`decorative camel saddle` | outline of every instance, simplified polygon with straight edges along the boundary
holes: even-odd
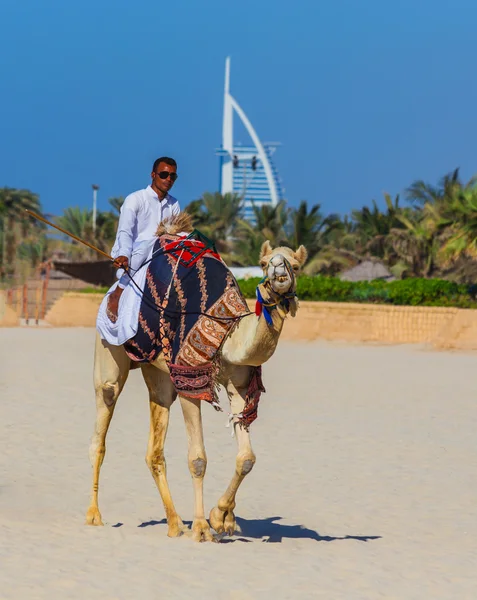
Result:
[[[224,341],[243,316],[250,313],[236,281],[218,253],[213,243],[196,230],[187,236],[172,235],[167,233],[159,236],[154,245],[152,256],[147,267],[146,280],[140,307],[137,334],[123,345],[132,361],[151,363],[162,352],[169,368],[171,379],[180,396],[208,401],[219,411],[216,380],[220,367],[220,349]],[[246,427],[255,419],[258,401],[264,389],[261,380],[261,370],[258,366],[254,371],[250,382],[247,406],[243,415],[243,423]]]

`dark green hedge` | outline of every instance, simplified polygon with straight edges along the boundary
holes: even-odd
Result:
[[[342,302],[381,303],[397,305],[430,306],[448,306],[464,308],[477,308],[476,287],[459,284],[444,280],[434,279],[409,279],[386,282],[378,280],[371,282],[350,282],[331,277],[312,277],[300,276],[297,282],[297,294],[299,299],[310,301],[323,301]],[[255,289],[260,279],[251,279],[238,282],[242,291],[246,298],[255,298]]]
[[[297,282],[297,294],[299,299],[309,301],[351,302],[419,306],[441,306],[465,308],[477,308],[477,286],[470,286],[437,279],[409,279],[386,282],[378,280],[371,282],[351,282],[343,281],[337,278],[320,276],[316,277],[300,276]],[[255,289],[259,282],[258,278],[237,281],[243,293],[246,298],[255,298]],[[105,293],[107,289],[97,289],[89,288],[81,291],[85,293]]]

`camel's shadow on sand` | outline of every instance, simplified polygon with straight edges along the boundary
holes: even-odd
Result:
[[[251,542],[254,538],[267,543],[281,543],[284,538],[289,539],[308,539],[320,542],[329,542],[341,540],[352,540],[364,542],[380,539],[381,536],[372,535],[374,536],[364,535],[356,536],[352,535],[338,536],[322,536],[316,531],[301,525],[286,525],[275,521],[281,521],[282,517],[277,516],[263,519],[244,519],[237,516],[237,523],[242,531],[233,538],[223,538],[220,543],[231,543],[239,541],[244,542]],[[138,526],[140,528],[158,525],[164,525],[168,522],[164,519],[160,521],[153,521],[145,522]],[[192,522],[183,522],[190,527]]]

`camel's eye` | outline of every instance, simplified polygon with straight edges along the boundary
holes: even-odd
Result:
[[[260,265],[263,270],[267,265],[267,261],[263,260],[261,262],[260,260]]]
[[[293,265],[293,268],[294,272],[298,272],[300,269],[299,265]]]

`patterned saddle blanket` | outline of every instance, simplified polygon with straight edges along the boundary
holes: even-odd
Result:
[[[159,237],[155,243],[152,258],[147,267],[146,280],[139,315],[138,329],[136,335],[125,343],[126,352],[132,360],[139,362],[153,362],[162,351],[169,367],[171,378],[178,392],[183,396],[209,401],[218,409],[216,379],[219,367],[220,349],[225,339],[242,316],[250,312],[235,279],[214,248],[200,240],[167,234]],[[261,382],[254,381],[254,387],[261,387]]]

